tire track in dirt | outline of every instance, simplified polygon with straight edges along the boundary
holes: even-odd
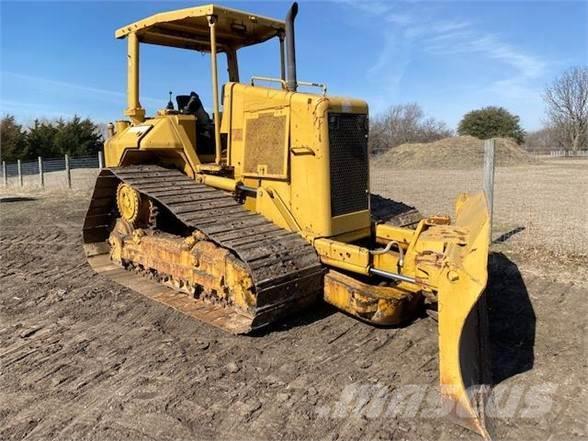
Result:
[[[438,439],[440,435],[448,439],[478,440],[477,436],[439,419],[387,417],[369,418],[354,414],[344,418],[322,417],[318,410],[335,405],[345,387],[353,383],[386,385],[390,391],[405,384],[437,385],[437,326],[429,319],[420,319],[406,328],[376,329],[321,305],[259,336],[235,337],[193,321],[129,291],[93,273],[85,263],[78,239],[83,210],[86,203],[79,195],[66,199],[60,196],[4,206],[0,239],[0,395],[0,438],[8,440],[65,439],[216,439],[269,440],[279,436],[285,439]],[[555,370],[572,379],[578,379],[571,363],[562,365],[560,360],[576,360],[582,332],[568,324],[581,322],[583,292],[579,288],[532,277],[526,285],[544,320],[537,332],[542,363],[530,373],[506,379],[507,384],[527,384],[548,378]],[[528,439],[552,429],[516,419],[503,427],[501,436],[510,439]],[[566,415],[547,420],[555,432],[565,435],[571,417]],[[514,342],[505,327],[495,345],[499,348],[511,348]],[[506,272],[504,282],[496,288],[514,296],[508,286],[511,275]],[[575,390],[564,384],[562,397],[577,399]],[[567,344],[560,343],[561,335],[567,335]],[[375,404],[371,397],[364,406]]]

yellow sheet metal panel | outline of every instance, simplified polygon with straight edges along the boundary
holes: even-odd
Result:
[[[329,239],[322,238],[314,240],[314,246],[321,259],[321,260],[339,268],[347,269],[359,273],[368,274],[370,259],[369,250],[366,248]]]
[[[330,112],[339,111],[344,107],[346,112],[355,112],[359,114],[367,114],[367,104],[360,100],[333,98],[311,93],[295,93],[290,97],[291,116],[290,155],[292,190],[292,210],[305,232],[310,236],[328,237],[365,229],[370,227],[370,218],[368,210],[361,210],[336,216],[332,215],[332,198],[331,153],[328,116]],[[341,194],[342,199],[349,196],[345,194]]]
[[[328,201],[329,190],[327,144],[326,134],[320,120],[324,118],[324,109],[317,108],[323,98],[310,94],[298,94],[274,88],[231,83],[225,90],[225,103],[230,90],[230,109],[226,110],[231,116],[229,139],[230,163],[234,168],[235,178],[253,187],[266,185],[276,190],[281,200],[293,217],[304,235],[308,237],[331,235],[331,219]],[[252,121],[263,121],[260,114],[274,121],[279,117],[281,123],[286,123],[284,130],[278,130],[279,138],[269,150],[278,149],[280,154],[271,154],[273,162],[267,161],[268,148],[252,130],[259,127],[247,126]],[[285,228],[292,229],[292,222],[281,214],[274,201],[258,195],[257,211]],[[305,154],[293,153],[291,149],[302,146],[308,150]],[[265,125],[272,127],[274,123]]]
[[[275,207],[279,212],[283,221],[287,224],[284,228],[294,232],[298,232],[301,230],[300,225],[297,220],[292,213],[290,207],[286,202],[281,196],[279,192],[276,188],[276,186],[261,187],[260,191],[264,200],[269,198]]]
[[[292,230],[299,229],[306,238],[335,236],[369,229],[371,220],[367,209],[335,216],[331,212],[331,185],[328,116],[331,111],[363,112],[359,115],[367,115],[367,105],[364,101],[339,98],[332,99],[314,93],[294,93],[277,88],[230,83],[225,88],[225,118],[230,117],[230,121],[223,120],[223,129],[228,135],[229,164],[234,167],[234,177],[253,187],[264,186],[274,188],[280,196],[280,203],[258,195],[257,211],[283,227]],[[284,216],[284,206],[288,212]],[[265,133],[266,128],[271,134]]]
[[[335,236],[342,234],[366,229],[370,226],[371,219],[369,209],[355,212],[333,217],[331,219],[330,235]]]
[[[362,228],[358,230],[353,231],[344,233],[336,236],[333,236],[332,239],[347,243],[356,242],[362,240],[367,239],[371,237],[371,230],[370,226],[365,228]]]
[[[275,188],[271,188],[268,192],[268,188],[262,185],[258,188],[255,207],[255,211],[259,213],[280,227],[290,231],[299,231],[299,229],[296,222],[291,215],[288,204],[284,200],[280,191]],[[284,195],[288,195],[288,188],[282,191]]]
[[[105,143],[105,163],[106,167],[113,167],[121,165],[121,161],[126,149],[137,149],[141,140],[148,131],[152,129],[153,125],[152,122],[134,126],[125,125],[118,123],[117,128],[123,131],[118,132]]]
[[[328,110],[328,101],[325,97],[308,94],[298,93],[291,96],[290,104],[291,108],[290,162],[291,178],[292,211],[299,222],[303,231],[310,236],[332,236],[331,224],[328,135],[326,120],[326,114]]]
[[[230,47],[235,49],[265,41],[285,31],[285,23],[281,20],[274,19],[247,12],[215,5],[205,5],[195,7],[159,13],[118,29],[115,33],[115,38],[124,38],[131,33],[136,33],[141,42],[152,44],[204,51],[210,51],[209,29],[207,17],[213,15],[217,17],[217,42],[220,52]]]
[[[372,266],[373,268],[394,273],[402,273],[406,275],[406,271],[402,270],[399,265],[399,254],[393,251],[381,254],[376,254],[372,256]],[[410,276],[414,276],[411,273]]]
[[[377,242],[386,244],[391,241],[398,242],[402,246],[408,246],[411,242],[413,240],[415,231],[408,228],[404,228],[388,224],[377,224],[375,227],[375,234]]]
[[[236,179],[242,179],[245,173],[245,165],[246,155],[250,152],[246,150],[245,126],[248,119],[255,119],[259,118],[260,113],[267,112],[275,116],[280,116],[287,112],[288,106],[288,92],[264,87],[255,87],[238,83],[229,83],[225,88],[225,106],[223,118],[231,117],[230,128],[223,124],[229,134],[230,163],[233,167]],[[254,145],[250,148],[254,151]]]
[[[127,126],[122,132],[118,132],[105,143],[105,161],[107,167],[112,167],[126,165],[133,163],[142,162],[138,155],[144,154],[144,160],[155,156],[161,159],[162,163],[172,164],[190,176],[194,176],[194,172],[201,161],[196,154],[195,139],[195,129],[196,119],[190,115],[158,115],[157,117],[149,119],[144,123],[132,126]],[[118,124],[121,128],[125,126]]]
[[[184,145],[177,130],[177,121],[171,117],[162,117],[151,120],[153,127],[140,141],[140,147],[144,150],[156,148],[157,149],[182,149]]]

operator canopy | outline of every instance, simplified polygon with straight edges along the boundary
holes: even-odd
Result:
[[[285,32],[285,22],[237,10],[211,4],[207,5],[160,13],[154,15],[121,28],[115,32],[116,38],[124,38],[129,34],[135,32],[140,42],[145,43],[210,52],[210,33],[208,17],[212,16],[216,18],[217,51],[221,52],[229,49],[236,49],[265,41],[273,37]]]

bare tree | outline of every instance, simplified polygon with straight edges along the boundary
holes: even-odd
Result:
[[[588,146],[588,67],[582,66],[572,68],[563,73],[560,77],[556,79],[552,85],[547,88],[544,95],[549,121],[551,127],[556,127],[563,135],[565,143],[574,150]]]
[[[424,112],[418,104],[414,103],[393,105],[384,112],[372,119],[370,126],[370,149],[372,153],[380,153],[403,143],[416,142],[429,142],[444,138],[453,135],[453,131],[448,128],[444,122],[438,121],[432,118],[425,118]]]
[[[546,125],[542,128],[531,132],[526,135],[524,141],[524,148],[529,151],[540,152],[548,152],[557,149],[564,149],[570,145],[566,140],[565,132],[559,127],[548,125]]]

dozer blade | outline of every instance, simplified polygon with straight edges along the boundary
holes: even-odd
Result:
[[[486,422],[485,407],[489,394],[489,366],[486,358],[488,354],[487,341],[487,324],[485,302],[483,295],[488,277],[487,268],[489,245],[489,218],[486,199],[483,193],[472,195],[461,195],[456,202],[456,217],[455,228],[464,234],[460,243],[449,243],[445,252],[443,271],[439,279],[438,294],[438,309],[440,380],[442,398],[451,410],[450,415],[455,422],[478,433],[485,439],[491,439],[491,434]]]

